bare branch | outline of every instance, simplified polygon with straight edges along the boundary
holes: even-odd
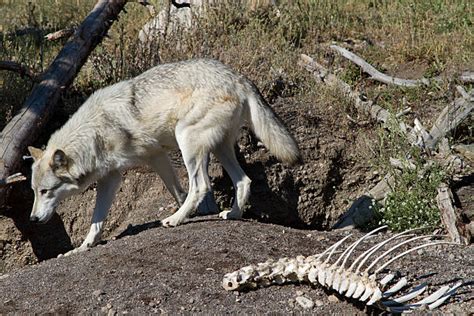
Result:
[[[462,88],[457,90],[460,91],[461,97],[456,99],[453,103],[446,106],[442,111],[433,125],[430,131],[430,139],[426,140],[425,144],[429,149],[434,149],[439,140],[442,138],[455,128],[470,115],[474,108],[474,97],[467,93]]]
[[[460,74],[459,80],[464,83],[474,83],[474,71],[467,71]]]
[[[0,167],[0,180],[17,171],[26,145],[32,143],[40,130],[48,120],[64,89],[70,85],[91,52],[99,43],[126,4],[127,0],[99,0],[95,6],[79,27],[72,39],[69,40],[49,67],[41,76],[41,81],[34,87],[21,110],[10,121],[2,131],[0,141],[0,157],[4,165]],[[6,201],[7,190],[0,189],[0,204]]]
[[[370,75],[372,79],[388,84],[392,84],[400,86],[409,87],[416,87],[422,85],[429,85],[429,80],[425,78],[416,80],[398,78],[386,75],[380,72],[375,68],[357,55],[339,46],[335,45],[331,45],[330,48],[336,51],[344,57],[359,66],[365,72]]]
[[[39,81],[38,80],[38,76],[29,68],[28,67],[16,62],[10,61],[0,61],[0,70],[5,70],[14,72],[19,73],[21,77],[27,77],[35,82]]]
[[[458,243],[469,244],[470,237],[469,232],[460,218],[458,213],[453,205],[453,199],[451,191],[446,183],[441,183],[437,190],[438,190],[438,194],[436,198],[439,210],[440,209],[442,221],[448,232],[453,242]]]
[[[20,173],[16,173],[14,174],[9,176],[5,179],[0,179],[0,187],[4,187],[10,184],[23,181],[27,178]]]
[[[46,39],[49,41],[54,41],[65,37],[69,37],[74,34],[75,30],[76,32],[77,27],[73,27],[65,29],[64,29],[54,32],[45,35],[45,39]]]

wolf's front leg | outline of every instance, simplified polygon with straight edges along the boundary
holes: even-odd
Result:
[[[111,172],[98,181],[97,186],[96,204],[93,213],[90,230],[81,246],[70,251],[63,255],[67,256],[75,253],[82,252],[96,245],[100,240],[104,222],[108,214],[108,212],[121,182],[121,173],[116,170]]]

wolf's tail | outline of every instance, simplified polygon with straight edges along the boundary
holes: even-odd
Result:
[[[251,93],[248,99],[250,114],[251,127],[256,135],[276,158],[285,163],[293,164],[301,160],[299,149],[296,142],[279,118],[267,104],[255,86],[251,86],[254,93]]]

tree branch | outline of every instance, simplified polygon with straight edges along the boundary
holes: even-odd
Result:
[[[39,82],[38,76],[29,68],[28,67],[16,62],[10,61],[0,61],[0,70],[3,70],[10,71],[18,73],[22,77],[27,77],[35,82]]]
[[[61,96],[62,91],[71,84],[92,50],[98,45],[127,2],[126,0],[99,0],[93,9],[79,27],[73,37],[69,40],[49,67],[41,77],[41,80],[32,90],[23,107],[15,117],[6,125],[1,134],[0,143],[0,157],[2,164],[0,168],[0,179],[4,179],[17,170],[20,163],[22,155],[27,145],[32,143],[48,119]],[[6,202],[7,193],[5,189],[0,189],[0,203]]]

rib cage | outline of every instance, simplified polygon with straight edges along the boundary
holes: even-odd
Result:
[[[459,282],[441,287],[436,291],[420,300],[418,297],[428,289],[428,284],[421,284],[414,287],[403,295],[395,297],[400,291],[408,286],[408,281],[405,277],[399,278],[396,273],[390,273],[380,276],[381,272],[398,259],[422,248],[453,243],[441,240],[433,240],[434,236],[428,235],[416,236],[412,233],[416,230],[409,230],[395,235],[374,245],[351,261],[349,259],[357,246],[369,237],[387,227],[383,226],[368,233],[355,241],[344,249],[338,252],[341,247],[351,235],[345,237],[335,243],[319,254],[306,257],[300,256],[293,258],[282,258],[276,261],[270,259],[265,262],[247,266],[224,276],[222,283],[224,289],[238,291],[267,286],[275,284],[281,285],[286,283],[305,282],[316,284],[335,291],[344,296],[364,302],[368,306],[374,305],[380,309],[398,313],[420,308],[434,309],[442,304],[451,297],[463,283]],[[376,253],[393,243],[390,248],[375,257]],[[399,249],[410,244],[410,249],[400,252]]]

